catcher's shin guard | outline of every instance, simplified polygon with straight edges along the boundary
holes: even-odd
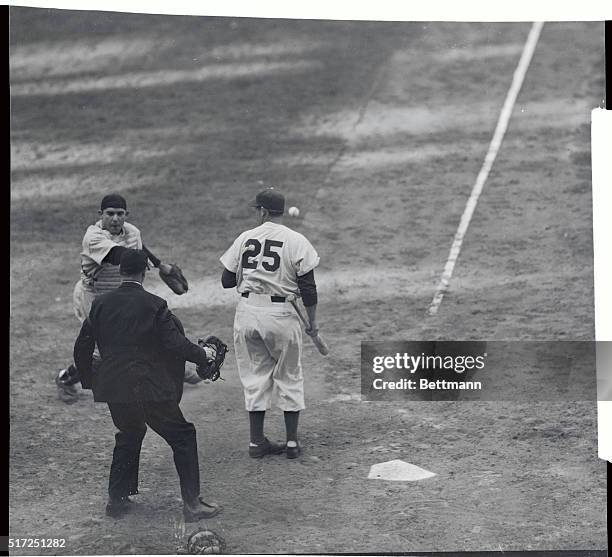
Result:
[[[79,381],[75,366],[73,365],[60,371],[55,377],[55,382],[57,389],[58,398],[66,404],[76,403],[79,397],[79,391],[75,384]]]
[[[62,383],[63,385],[70,386],[74,385],[80,381],[79,373],[75,365],[72,364],[66,368],[61,370],[58,374],[58,382]]]

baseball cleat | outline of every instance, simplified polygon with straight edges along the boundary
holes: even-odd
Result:
[[[264,442],[256,446],[249,446],[249,456],[252,458],[261,458],[268,454],[282,454],[285,450],[285,444],[275,443],[270,441],[266,438],[264,438]]]
[[[68,404],[72,403],[77,402],[78,398],[78,391],[77,387],[73,384],[66,384],[63,380],[65,370],[61,370],[55,377],[55,383],[57,387],[58,394],[58,398],[64,402]]]
[[[295,447],[289,446],[286,447],[286,457],[289,459],[294,459],[301,455],[301,448],[298,442]]]
[[[204,502],[202,498],[199,498],[195,506],[184,504],[183,513],[185,522],[196,522],[202,519],[208,519],[213,517],[220,513],[222,509],[220,505],[213,503],[209,504]]]

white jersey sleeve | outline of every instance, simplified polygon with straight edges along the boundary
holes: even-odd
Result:
[[[301,234],[281,224],[267,222],[256,228],[242,233],[219,259],[227,270],[237,274],[237,288],[240,293],[247,292],[286,296],[290,294],[300,295],[296,278],[313,270],[319,263],[319,256],[308,240]]]
[[[294,251],[292,258],[295,271],[297,276],[303,276],[318,266],[320,259],[316,251],[309,241],[302,235],[296,232],[295,233],[295,240],[292,246]]]
[[[246,231],[239,236],[225,253],[221,256],[220,261],[229,272],[237,273],[240,261],[242,245],[250,231]]]

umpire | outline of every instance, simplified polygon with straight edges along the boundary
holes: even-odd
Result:
[[[138,493],[138,474],[141,446],[148,425],[168,443],[173,450],[175,466],[179,475],[185,521],[190,522],[215,516],[221,509],[219,505],[205,503],[200,497],[200,484],[196,432],[194,425],[186,421],[179,407],[186,361],[205,365],[210,356],[203,348],[191,342],[185,336],[179,320],[171,313],[163,299],[144,290],[142,284],[147,268],[147,254],[141,250],[128,249],[122,256],[120,262],[121,286],[94,299],[88,319],[83,324],[74,348],[75,363],[82,374],[82,387],[92,389],[95,402],[107,402],[114,425],[118,428],[109,479],[109,500],[105,510],[108,516],[119,518],[128,511],[131,503],[128,496]],[[102,359],[92,370],[92,356],[96,343]]]

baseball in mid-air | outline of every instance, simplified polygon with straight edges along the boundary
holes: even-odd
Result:
[[[293,217],[298,217],[300,212],[298,208],[294,206],[293,206],[288,209],[288,214]]]

